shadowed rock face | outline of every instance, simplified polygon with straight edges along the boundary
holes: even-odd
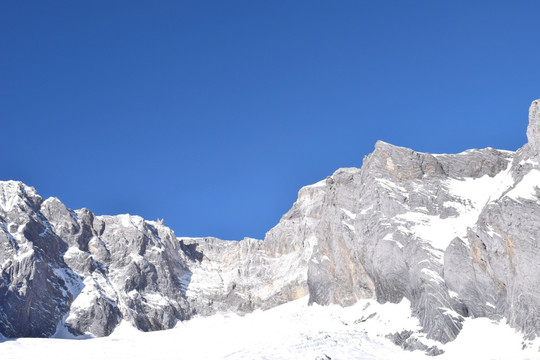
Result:
[[[372,298],[384,303],[408,298],[426,336],[442,342],[452,341],[460,330],[465,316],[485,316],[495,319],[505,318],[528,337],[540,334],[540,242],[540,192],[540,120],[539,101],[534,101],[529,112],[528,144],[516,152],[501,151],[493,149],[469,150],[462,153],[431,155],[377,141],[373,153],[366,157],[361,168],[340,169],[326,179],[301,189],[293,206],[263,240],[247,239],[238,242],[224,241],[214,238],[178,238],[161,222],[146,221],[136,215],[96,216],[86,209],[72,211],[55,198],[44,200],[31,188],[19,182],[0,182],[0,332],[6,336],[49,336],[64,328],[75,334],[108,335],[124,319],[144,331],[171,328],[177,320],[189,319],[193,314],[210,315],[220,311],[246,312],[269,308],[309,294],[309,303],[350,305],[363,298]],[[412,334],[407,333],[407,347],[428,348]]]
[[[158,330],[172,327],[177,320],[189,317],[190,311],[182,290],[182,281],[189,272],[185,265],[179,245],[172,231],[160,224],[129,215],[109,216],[95,216],[86,209],[74,211],[67,209],[56,197],[44,200],[33,189],[19,182],[0,182],[0,304],[0,333],[10,337],[28,336],[39,337],[51,336],[60,328],[65,327],[74,334],[80,335],[88,332],[98,336],[109,335],[122,319],[126,319],[142,330]]]

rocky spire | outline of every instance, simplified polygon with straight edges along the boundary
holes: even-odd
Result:
[[[534,100],[531,105],[529,111],[529,124],[527,130],[528,143],[534,155],[540,153],[540,99],[538,100]]]

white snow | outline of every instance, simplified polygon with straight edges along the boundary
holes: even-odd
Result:
[[[23,205],[24,201],[22,196],[38,197],[37,191],[32,187],[26,185],[21,182],[17,181],[10,180],[8,181],[0,181],[0,209],[7,212],[14,208],[17,205]]]
[[[463,318],[462,316],[452,309],[444,307],[445,308],[438,308],[446,315],[448,315],[454,318],[458,318],[459,319]]]
[[[65,260],[67,258],[77,257],[83,255],[87,254],[86,253],[75,246],[72,246],[68,248],[64,255]]]
[[[117,299],[117,295],[111,283],[101,273],[94,272],[91,276],[87,277],[81,282],[77,284],[75,289],[70,289],[70,291],[75,291],[74,296],[75,298],[71,307],[73,313],[81,309],[84,310],[89,308],[94,305],[96,301],[101,295],[111,299]]]
[[[20,263],[22,261],[26,258],[31,257],[34,253],[34,249],[28,245],[27,244],[23,244],[17,251],[17,254],[14,259],[15,261]]]
[[[127,228],[134,227],[136,228],[141,231],[145,221],[142,217],[136,215],[126,214],[117,215],[117,216],[121,221],[121,223],[123,227],[129,227]]]
[[[166,306],[172,301],[167,297],[165,297],[158,293],[146,293],[143,295],[146,301],[147,305],[152,306]]]
[[[321,187],[326,185],[326,178],[324,179],[319,181],[315,183],[310,185],[304,186],[304,188]]]
[[[396,191],[396,190],[402,193],[406,193],[408,191],[402,186],[398,185],[395,183],[387,179],[381,178],[376,178],[375,180],[379,183],[380,183],[382,187],[392,191]]]
[[[465,205],[465,211],[468,205],[479,211],[489,202],[497,200],[502,196],[504,192],[514,184],[514,180],[510,171],[513,162],[509,162],[506,169],[493,177],[486,175],[480,178],[466,178],[462,180],[453,179],[447,180],[447,186],[451,193],[463,199],[467,199],[471,202]]]
[[[350,211],[343,208],[340,208],[348,217],[354,220],[355,218],[356,220],[356,214],[355,214]]]
[[[498,237],[500,237],[500,234],[496,233],[494,229],[490,224],[486,225],[486,232],[489,236],[493,238]]]
[[[78,278],[76,274],[66,268],[56,268],[53,270],[55,275],[61,278],[64,282],[68,290],[75,299],[80,293],[84,286],[82,282],[82,279]],[[68,294],[63,294],[66,295]]]
[[[529,165],[536,166],[540,165],[538,162],[533,160],[529,158],[529,159],[520,160],[519,165]]]
[[[400,242],[394,239],[393,234],[394,233],[387,233],[383,239],[383,240],[393,242],[397,245],[400,249],[404,247],[404,245]]]
[[[367,214],[368,213],[373,209],[373,205],[370,206],[360,211],[360,214],[363,215]]]
[[[444,281],[442,277],[436,272],[427,268],[424,268],[420,271],[430,277],[432,281],[436,282],[437,283],[444,283]]]
[[[14,181],[6,181],[4,182],[0,182],[0,208],[4,211],[8,211],[13,208],[16,203],[20,201],[20,198],[17,196],[18,192],[18,183]]]
[[[356,232],[355,227],[343,220],[342,222],[350,231],[355,232]]]
[[[399,217],[413,223],[412,228],[403,230],[414,234],[414,235],[429,242],[436,249],[444,251],[450,242],[457,236],[466,236],[467,225],[462,217],[451,217],[443,219],[435,215],[430,215],[414,212],[410,212],[400,215]]]
[[[513,189],[506,194],[506,196],[518,201],[520,200],[518,199],[538,200],[536,196],[537,188],[540,188],[540,171],[535,169],[534,169],[527,173],[524,177]]]
[[[404,351],[390,342],[384,335],[405,330],[419,331],[419,322],[411,314],[409,301],[405,300],[398,304],[380,304],[372,300],[361,300],[351,307],[307,305],[307,296],[300,299],[266,311],[259,311],[243,316],[227,313],[205,318],[198,317],[186,322],[181,322],[172,330],[144,333],[133,328],[127,321],[123,321],[109,337],[80,340],[22,338],[18,339],[0,339],[0,351],[3,359],[19,360],[32,358],[61,360],[65,359],[92,360],[99,359],[138,360],[161,359],[313,359],[325,355],[333,359],[434,359],[419,351]],[[466,319],[462,332],[454,342],[443,345],[419,336],[420,340],[430,346],[435,345],[446,352],[436,359],[513,359],[540,358],[537,344],[532,344],[525,351],[521,350],[523,338],[506,324],[497,324],[487,319]]]
[[[496,306],[489,302],[486,302],[486,305],[494,309],[496,309]]]
[[[412,211],[399,215],[395,220],[404,220],[411,223],[401,230],[415,235],[431,244],[433,248],[444,251],[452,240],[457,237],[465,238],[468,230],[475,225],[482,210],[486,204],[499,199],[514,183],[510,170],[512,164],[510,162],[505,170],[493,177],[486,175],[480,178],[447,179],[445,183],[449,193],[454,197],[454,201],[445,201],[444,206],[454,208],[459,215],[442,218],[437,215],[430,215],[417,211]],[[532,181],[537,181],[535,177]]]
[[[444,359],[506,359],[510,360],[525,359],[540,359],[539,345],[538,341],[532,342],[525,350],[521,350],[524,341],[522,335],[506,324],[504,318],[500,323],[494,322],[486,318],[480,318],[472,319],[468,318],[464,323],[464,327],[458,336],[455,341],[445,344],[445,354],[437,358]]]
[[[92,279],[87,277],[84,281],[84,287],[79,294],[75,299],[72,304],[72,309],[85,309],[90,307],[94,304],[97,299],[99,294]]]

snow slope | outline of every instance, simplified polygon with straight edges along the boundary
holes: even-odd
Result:
[[[32,358],[61,360],[75,358],[79,360],[103,358],[134,360],[139,359],[330,359],[417,359],[432,358],[419,351],[404,351],[390,342],[383,334],[419,329],[418,321],[410,314],[410,305],[406,299],[398,304],[379,304],[371,300],[363,300],[351,307],[307,305],[307,297],[265,311],[259,311],[242,316],[229,313],[197,318],[186,322],[178,323],[175,329],[145,333],[138,331],[125,321],[109,337],[79,340],[22,338],[14,340],[0,340],[0,353],[3,359],[27,359]],[[522,336],[506,325],[494,323],[487,319],[470,319],[465,322],[464,329],[455,341],[445,345],[435,344],[446,352],[438,359],[529,359],[538,358],[538,343],[529,345],[526,350],[522,350]]]

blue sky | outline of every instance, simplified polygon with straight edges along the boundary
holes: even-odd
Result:
[[[246,236],[261,238],[293,204],[300,187],[324,178],[340,167],[361,166],[363,157],[372,151],[377,139],[422,151],[454,153],[470,148],[493,147],[514,150],[524,144],[529,102],[540,97],[539,1],[357,1],[92,1],[5,1],[0,4],[0,113],[2,160],[0,180],[17,179],[36,187],[42,196],[57,196],[70,208],[86,207],[98,214],[134,213],[149,219],[163,218],[178,236],[213,236],[238,240]]]

